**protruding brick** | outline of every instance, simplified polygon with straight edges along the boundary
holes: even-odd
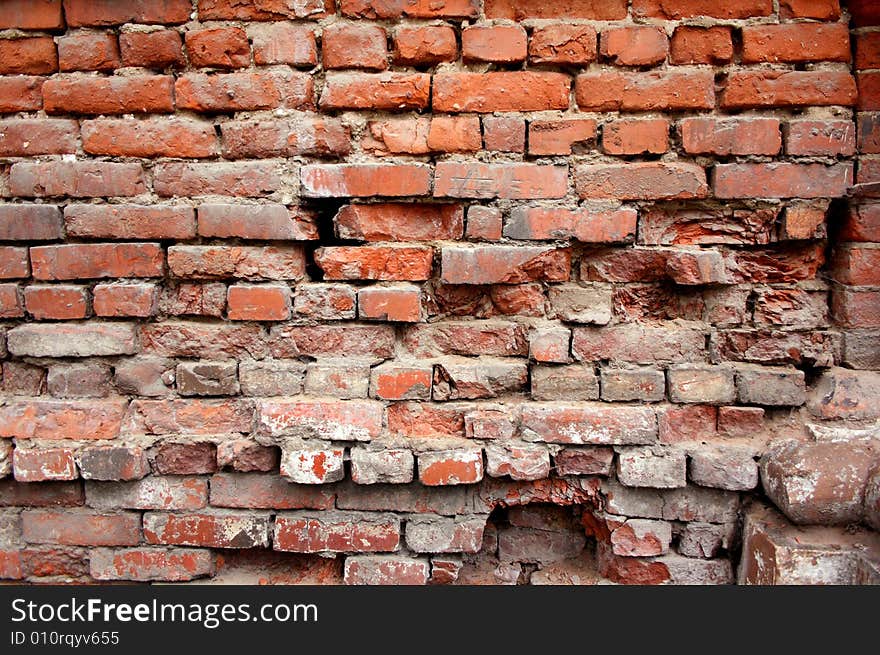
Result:
[[[98,509],[116,509],[121,508],[147,510],[192,510],[204,508],[208,500],[208,488],[206,480],[198,478],[164,477],[151,476],[140,480],[128,482],[91,482],[86,484],[86,493],[87,503],[90,507]]]
[[[418,559],[401,556],[354,556],[347,557],[345,562],[344,577],[345,583],[351,585],[422,585],[427,584],[430,567],[428,559]]]
[[[281,475],[292,482],[307,485],[324,484],[338,481],[344,479],[344,464],[343,459],[344,449],[340,448],[319,449],[315,448],[301,448],[283,451],[280,468]]]
[[[36,449],[28,450],[18,447],[13,452],[13,471],[15,479],[19,482],[26,482],[72,480],[78,477],[77,469],[73,450],[65,448]]]
[[[49,509],[36,510],[30,509],[22,512],[22,525],[23,537],[27,542],[52,544],[98,546],[127,546],[136,545],[141,541],[140,515],[134,512],[116,513],[100,513],[82,509],[53,510]]]
[[[352,480],[357,484],[371,484],[384,483],[401,484],[412,482],[415,461],[412,452],[408,450],[395,449],[372,450],[365,448],[352,448],[350,453],[351,459],[351,470]]]
[[[219,548],[246,548],[265,547],[269,545],[269,521],[267,515],[260,513],[249,513],[215,510],[210,513],[184,514],[176,514],[157,512],[148,512],[144,514],[144,539],[148,544],[185,545]]]
[[[737,384],[739,400],[744,403],[768,406],[800,406],[806,401],[804,372],[796,369],[788,369],[761,367],[743,367],[737,370]]]
[[[78,457],[78,462],[82,477],[87,480],[120,481],[138,480],[150,474],[150,467],[145,453],[142,448],[134,446],[100,446],[86,448],[80,451]]]
[[[516,284],[531,281],[565,281],[569,279],[570,250],[547,247],[475,246],[477,247],[443,247],[441,254],[441,280],[451,284]]]
[[[339,552],[389,552],[398,550],[400,541],[400,520],[393,514],[371,514],[324,511],[318,513],[304,512],[279,514],[274,520],[273,548],[280,551],[306,553]]]
[[[141,582],[184,582],[199,578],[212,576],[215,571],[215,557],[210,551],[198,549],[178,549],[170,550],[154,548],[139,548],[122,550],[96,549],[90,552],[89,561],[90,575],[98,580],[114,581],[119,580]]]
[[[483,477],[483,457],[482,450],[475,451],[441,451],[422,453],[418,455],[418,463],[419,479],[425,486],[440,486],[478,483]]]
[[[671,448],[656,447],[625,448],[618,451],[617,470],[618,480],[625,486],[659,488],[677,488],[686,486],[686,457],[684,451]]]

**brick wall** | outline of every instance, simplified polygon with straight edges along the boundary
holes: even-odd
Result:
[[[188,580],[349,583],[733,582],[797,582],[880,581],[878,535],[858,523],[880,527],[880,276],[880,158],[880,14],[870,1],[804,0],[266,0],[0,0],[0,507],[0,578],[25,581]],[[821,561],[819,579],[797,561]]]

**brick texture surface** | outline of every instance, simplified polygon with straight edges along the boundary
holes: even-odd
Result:
[[[578,582],[705,584],[739,582],[876,581],[880,548],[855,547],[852,533],[880,527],[880,62],[879,15],[861,0],[564,0],[296,0],[4,1],[0,10],[0,580],[67,582],[224,580],[231,567],[303,567],[309,580],[363,584]],[[757,495],[778,507],[755,509]]]

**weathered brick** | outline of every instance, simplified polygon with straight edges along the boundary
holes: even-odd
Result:
[[[24,288],[24,302],[28,312],[35,320],[56,319],[67,319],[86,318],[88,305],[88,293],[85,287],[70,285],[32,285]]]
[[[389,552],[398,550],[400,541],[400,521],[394,514],[374,514],[324,511],[317,513],[286,513],[277,515],[274,523],[273,548],[280,551],[310,553],[331,552]]]
[[[326,28],[322,35],[322,50],[323,64],[326,69],[360,69],[383,70],[388,67],[386,42],[387,38],[385,30],[378,25],[350,23],[337,23]]]
[[[567,192],[567,168],[563,166],[546,166],[522,163],[504,164],[467,164],[452,162],[441,162],[436,165],[434,191],[434,197],[475,198],[533,199],[546,198],[562,198]]]
[[[453,284],[517,284],[534,280],[556,282],[569,280],[570,271],[570,250],[547,247],[477,246],[473,247],[444,247],[441,252],[441,280]]]
[[[81,77],[63,76],[48,80],[42,85],[43,103],[45,111],[50,114],[74,113],[89,114],[168,113],[174,110],[172,77],[161,75],[146,75],[134,77]]]
[[[253,404],[249,401],[237,399],[227,400],[177,399],[173,400],[134,400],[131,405],[128,418],[128,426],[133,433],[148,434],[219,434],[234,432],[250,432],[253,424],[254,412]]]
[[[294,401],[294,400],[267,401],[260,402],[259,427],[262,433],[274,436],[285,435],[293,435],[332,440],[355,441],[368,441],[378,436],[382,429],[382,405],[374,401],[354,401],[341,402],[313,400]]]
[[[9,176],[9,187],[13,195],[25,197],[52,197],[56,196],[95,197],[136,196],[146,191],[142,168],[139,164],[89,161],[68,162],[64,161],[50,162],[21,162],[13,165]]]
[[[208,488],[205,480],[198,478],[166,477],[149,476],[141,480],[129,482],[90,482],[86,484],[86,502],[89,507],[100,509],[181,510],[191,510],[200,509],[207,504]]]
[[[333,221],[339,238],[369,241],[430,241],[440,239],[460,239],[463,233],[463,211],[460,205],[450,204],[414,205],[410,204],[378,203],[380,204],[346,205],[336,215]]]
[[[119,435],[127,404],[126,400],[88,401],[71,401],[31,399],[11,401],[0,409],[0,436],[27,439],[75,440],[112,439]]]
[[[123,550],[95,549],[89,553],[89,574],[97,580],[119,580],[143,582],[159,581],[164,582],[184,582],[199,578],[212,576],[215,571],[215,559],[211,551],[195,549],[176,549],[172,551],[161,549],[140,548]]]
[[[78,464],[83,478],[87,480],[116,481],[125,481],[138,480],[150,474],[150,466],[145,453],[142,448],[135,446],[99,446],[82,449],[78,455]]]
[[[415,164],[345,164],[341,165],[322,165],[304,166],[301,171],[302,191],[304,196],[318,198],[349,197],[371,197],[375,196],[394,197],[427,195],[430,190],[431,171],[429,166]]]
[[[78,474],[73,450],[65,448],[33,449],[26,450],[20,447],[14,449],[12,461],[14,478],[19,482],[26,482],[72,480],[77,478]]]
[[[684,487],[686,483],[686,457],[684,451],[666,447],[641,447],[622,449],[618,450],[617,469],[617,476],[619,481],[626,486],[658,488],[671,488]]]
[[[387,359],[393,356],[395,339],[395,333],[392,326],[378,325],[346,325],[294,326],[279,326],[271,328],[269,338],[269,348],[272,355],[276,357],[324,356]]]
[[[112,379],[110,366],[87,362],[85,363],[78,363],[54,365],[49,367],[47,379],[47,387],[50,394],[56,397],[66,398],[75,397],[108,397],[112,390]]]
[[[305,381],[305,393],[310,396],[331,397],[346,399],[366,398],[368,394],[370,370],[370,360],[354,360],[346,358],[344,359],[321,359],[308,365]]]
[[[446,61],[454,61],[458,54],[458,46],[455,29],[447,25],[435,25],[431,26],[399,26],[394,33],[394,48],[393,55],[395,63],[401,65],[431,65]]]
[[[699,71],[691,72],[671,71],[659,73],[634,73],[612,72],[584,73],[578,76],[575,83],[575,97],[580,108],[589,111],[675,111],[697,109],[712,109],[715,105],[714,81],[711,73]]]
[[[602,367],[601,372],[601,396],[604,401],[644,401],[653,402],[663,400],[665,396],[665,378],[662,371],[649,368],[612,368]]]
[[[433,77],[433,110],[440,112],[467,112],[488,113],[506,111],[538,111],[555,109],[559,110],[568,109],[571,80],[569,76],[560,73],[510,71],[506,72],[472,73],[439,73]]]
[[[740,367],[736,374],[738,395],[741,402],[750,404],[770,406],[800,406],[806,401],[804,372],[799,370],[761,367]]]
[[[219,548],[244,548],[265,547],[269,545],[269,517],[262,513],[248,513],[218,510],[212,512],[175,514],[158,512],[145,512],[144,517],[144,539],[148,544],[185,545]]]
[[[30,509],[22,512],[22,531],[24,540],[30,543],[97,546],[133,546],[140,542],[141,535],[140,516],[136,512],[101,513],[83,509],[52,510],[48,509]]]
[[[378,320],[402,322],[419,322],[423,315],[421,290],[415,285],[402,286],[394,287],[374,287],[359,289],[358,294],[358,314],[361,319]]]
[[[227,299],[227,317],[231,320],[274,321],[286,320],[290,315],[290,287],[278,285],[235,285],[229,287]]]
[[[598,475],[607,476],[611,475],[614,452],[612,448],[598,446],[596,447],[572,448],[563,448],[553,458],[554,465],[559,475]]]
[[[284,477],[253,473],[222,473],[213,475],[210,479],[210,505],[218,507],[268,509],[331,509],[334,505],[335,493],[332,487],[293,484]]]
[[[283,450],[280,466],[280,472],[282,476],[295,483],[308,485],[323,484],[340,481],[344,478],[344,448],[338,448],[317,449],[313,447],[309,448],[303,448]]]
[[[181,245],[168,247],[168,267],[172,275],[184,278],[203,278],[207,279],[231,277],[251,279],[294,280],[302,278],[305,273],[304,253],[300,246],[191,246]]]
[[[668,387],[670,400],[677,403],[702,403],[707,404],[716,403],[720,404],[733,402],[735,396],[734,379],[734,371],[728,367],[686,364],[671,366],[667,372]]]
[[[394,555],[396,556],[357,556],[347,557],[345,561],[344,578],[346,584],[353,585],[423,585],[428,583],[430,565],[428,560]]]
[[[274,71],[268,72],[241,72],[210,75],[199,73],[187,73],[177,78],[174,87],[174,95],[178,108],[204,113],[274,109],[280,107],[292,109],[310,109],[315,105],[313,81],[306,73],[295,71]]]
[[[151,32],[127,32],[119,35],[119,44],[122,62],[126,66],[137,66],[161,70],[171,67],[177,68],[184,66],[184,60],[181,35],[175,30],[160,30]]]
[[[532,366],[531,371],[531,397],[535,400],[568,400],[572,401],[595,400],[599,399],[599,382],[592,366],[574,365],[567,366]]]
[[[316,264],[321,268],[326,280],[359,280],[423,281],[430,278],[433,265],[433,248],[426,246],[339,246],[318,248],[314,256]]]
[[[259,326],[247,325],[210,325],[197,322],[169,321],[162,323],[144,324],[139,331],[142,353],[167,357],[183,357],[213,359],[222,359],[230,357],[245,356],[261,360],[266,354],[265,336]]]
[[[418,472],[421,483],[427,486],[444,486],[449,485],[472,484],[479,482],[483,477],[484,468],[482,450],[464,450],[460,451],[439,451],[422,453],[418,455]]]
[[[198,0],[197,4],[199,20],[244,20],[271,21],[285,19],[318,19],[325,16],[328,10],[332,11],[326,0],[307,0],[292,3],[286,2],[280,4],[272,0],[257,0],[243,4],[235,0]]]
[[[336,73],[327,75],[319,103],[322,110],[356,110],[363,109],[381,111],[400,111],[425,109],[428,105],[431,87],[430,75],[414,73],[380,73],[368,74]]]
[[[705,172],[701,167],[691,164],[632,163],[624,165],[580,165],[575,172],[575,186],[580,197],[594,199],[614,198],[627,200],[678,199],[701,198],[709,194],[705,179]]]
[[[702,486],[737,491],[748,491],[757,487],[759,481],[757,464],[754,450],[746,447],[727,446],[697,448],[688,453],[688,476],[691,481]]]
[[[454,552],[475,553],[481,549],[486,517],[482,516],[470,517],[443,517],[417,516],[407,521],[405,537],[407,546],[416,553],[450,553]]]
[[[724,109],[736,109],[770,107],[793,107],[809,105],[841,105],[850,106],[856,103],[857,93],[855,80],[849,73],[832,71],[738,71],[730,74],[726,86],[720,96],[720,106]]]

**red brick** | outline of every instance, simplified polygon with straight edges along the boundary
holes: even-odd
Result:
[[[713,171],[712,185],[715,196],[719,198],[826,198],[839,197],[844,196],[852,181],[852,167],[846,163],[829,166],[814,164],[772,163],[770,164],[724,164],[716,165]]]
[[[659,437],[660,442],[666,444],[674,444],[692,441],[708,441],[712,439],[716,431],[718,408],[707,405],[668,406],[658,413]]]
[[[434,197],[527,199],[558,198],[566,196],[568,183],[566,166],[547,166],[523,163],[496,164],[445,162],[437,163],[435,170]]]
[[[629,66],[647,66],[659,64],[666,59],[668,48],[668,39],[665,32],[658,27],[642,26],[632,27],[614,28],[602,32],[599,51],[601,56],[618,65]]]
[[[501,239],[502,233],[502,216],[500,210],[477,205],[473,205],[468,208],[467,225],[467,231],[466,235],[469,240],[474,240],[497,241]]]
[[[421,18],[464,18],[475,17],[478,13],[478,3],[474,0],[446,0],[441,4],[428,0],[408,0],[405,4],[395,0],[340,0],[339,9],[343,15],[357,17],[373,19],[391,19],[404,17]]]
[[[25,305],[28,311],[36,320],[57,319],[72,319],[85,318],[88,310],[88,292],[85,287],[65,285],[53,285],[49,286],[29,286],[25,288],[24,295]]]
[[[430,127],[427,137],[427,146],[430,150],[444,152],[476,152],[482,148],[482,137],[480,127],[480,119],[476,116],[439,116],[433,118],[430,123]]]
[[[514,356],[526,356],[528,352],[527,330],[520,324],[497,321],[469,321],[467,322],[447,322],[409,328],[404,335],[404,346],[415,356],[419,358],[431,357],[440,354]]]
[[[101,155],[141,157],[184,157],[188,158],[211,157],[217,155],[219,151],[216,135],[211,124],[188,120],[104,120],[84,121],[82,125],[83,149],[88,153]]]
[[[288,319],[290,315],[290,288],[286,286],[252,285],[235,285],[228,288],[228,306],[227,315],[230,320],[278,321]]]
[[[447,62],[456,60],[458,56],[458,46],[455,29],[447,25],[436,25],[432,26],[399,26],[394,33],[394,63],[400,65],[432,65],[442,62]]]
[[[137,434],[220,434],[236,432],[249,433],[253,427],[254,409],[251,401],[235,399],[224,400],[176,399],[172,400],[134,400],[131,405],[127,425],[130,432]],[[162,447],[165,457],[171,458],[173,453],[183,453],[186,457],[188,466],[191,451],[198,454],[198,460],[214,471],[216,465],[208,466],[216,457],[205,453],[214,453],[214,444],[197,445],[189,444],[166,444]],[[182,469],[176,464],[158,465],[159,473],[188,473],[193,471],[189,468]]]
[[[699,166],[691,164],[637,163],[620,165],[587,165],[578,167],[575,172],[575,186],[581,198],[605,198],[642,200],[655,199],[681,199],[705,197],[709,193],[705,180],[705,171]]]
[[[736,0],[720,5],[712,0],[633,0],[632,12],[635,16],[672,19],[673,20],[701,16],[731,19],[771,15],[773,11],[773,5],[772,0]]]
[[[427,559],[417,559],[401,556],[355,556],[346,558],[344,573],[345,584],[352,585],[368,585],[372,586],[383,585],[408,586],[427,584],[429,575],[429,563]],[[348,2],[361,2],[364,0],[344,0]],[[471,0],[457,0],[457,2],[471,2]],[[425,0],[419,0],[421,4]]]
[[[636,211],[629,209],[620,209],[612,211],[597,211],[543,208],[539,207],[521,207],[513,210],[504,228],[504,235],[513,239],[549,239],[572,238],[587,243],[622,243],[634,240],[636,228]]]
[[[13,467],[15,479],[20,482],[55,481],[76,479],[78,475],[73,450],[64,448],[58,448],[25,450],[21,448],[16,448],[13,453]]]
[[[150,474],[150,466],[145,453],[142,448],[134,446],[100,446],[84,448],[80,451],[78,459],[82,477],[88,480],[128,481],[141,479]]]
[[[604,445],[619,444],[650,444],[657,440],[657,429],[654,410],[646,407],[608,407],[593,403],[569,404],[560,405],[536,403],[522,407],[522,429],[530,440],[551,443]]]
[[[266,547],[269,542],[268,516],[262,513],[249,513],[225,511],[212,513],[186,514],[177,514],[150,512],[144,513],[144,539],[148,544],[187,545],[217,548],[243,548]]]
[[[239,439],[220,443],[217,448],[217,463],[219,468],[230,468],[238,472],[268,472],[278,470],[280,459],[280,448],[273,446],[264,446],[246,439]]]
[[[221,124],[224,156],[229,159],[250,158],[264,158],[280,156],[311,155],[321,157],[335,157],[349,154],[351,148],[349,128],[335,119],[301,119],[294,121],[269,120],[253,121],[229,121]]]
[[[705,346],[705,335],[698,329],[686,327],[667,327],[660,325],[621,325],[592,328],[576,328],[573,332],[572,351],[576,358],[583,361],[611,360],[615,359],[637,363],[703,361]]]
[[[200,235],[209,237],[228,238],[236,237],[244,239],[267,240],[310,240],[318,238],[318,231],[312,215],[300,213],[298,209],[291,211],[286,206],[278,204],[255,205],[203,204],[198,207],[198,231]]]
[[[757,407],[718,407],[717,428],[719,436],[730,437],[752,437],[763,432],[764,428],[764,409]]]
[[[174,30],[161,30],[153,32],[127,32],[119,35],[119,43],[123,66],[136,66],[161,70],[170,67],[182,67],[185,63],[183,53],[182,41],[179,33]]]
[[[162,443],[155,451],[155,468],[158,473],[164,475],[196,475],[213,473],[217,470],[216,445],[206,442],[198,443]],[[213,412],[219,408],[221,414],[230,405],[214,405],[213,407],[202,405],[195,409],[207,412]],[[201,497],[196,503],[199,507],[204,506],[204,484],[198,490]],[[161,407],[161,403],[155,403],[152,408]],[[150,478],[151,482],[156,479]]]
[[[226,285],[222,283],[195,284],[191,283],[180,283],[161,290],[159,303],[161,312],[174,316],[191,315],[221,317],[226,305]]]
[[[253,49],[254,63],[258,65],[285,64],[296,66],[311,67],[317,63],[317,47],[314,31],[310,26],[279,22],[266,24],[253,24],[248,26],[247,33],[252,43]]]
[[[330,509],[334,507],[335,493],[332,487],[320,487],[292,484],[287,480],[277,475],[220,473],[210,477],[210,501],[212,506],[251,509]]]
[[[370,241],[431,241],[439,239],[459,240],[463,233],[463,211],[461,205],[451,204],[441,204],[423,205],[383,203],[379,204],[347,205],[341,208],[334,220],[337,234],[340,238]]]
[[[715,95],[714,78],[711,72],[699,71],[695,72],[671,71],[651,73],[602,72],[581,74],[576,78],[575,89],[576,100],[581,109],[591,111],[640,111],[710,109],[715,107]]]
[[[793,204],[786,207],[782,216],[782,223],[780,233],[780,238],[791,239],[801,239],[824,238],[826,231],[826,224],[828,209],[827,203],[823,202],[817,205],[803,204]]]
[[[61,507],[80,506],[84,504],[84,492],[81,484],[72,482],[50,482],[25,484],[15,482],[11,480],[0,480],[0,506],[7,507],[48,507],[52,506]]]
[[[58,60],[54,40],[50,37],[28,37],[22,38],[0,40],[0,74],[49,74],[58,71]]]
[[[337,23],[324,29],[322,37],[322,48],[323,64],[326,69],[359,68],[377,70],[387,69],[387,38],[384,28],[375,25],[348,23]]]
[[[345,164],[341,165],[317,165],[305,166],[301,169],[302,193],[308,197],[360,197],[383,196],[392,197],[425,195],[429,193],[431,172],[428,166],[417,164]]]
[[[530,281],[545,281],[554,282],[567,281],[570,276],[570,250],[550,247],[532,246],[513,247],[509,246],[490,246],[460,247],[449,246],[442,248],[441,281],[452,284],[517,284]]]
[[[406,118],[378,121],[371,121],[368,125],[368,131],[362,139],[362,148],[372,154],[380,156],[390,154],[426,154],[431,152],[427,142],[432,120],[428,118],[419,118],[415,119]]]
[[[156,286],[149,284],[99,284],[94,289],[93,305],[96,316],[119,317],[150,317],[156,313],[158,295]]]
[[[118,580],[142,582],[182,582],[213,575],[215,571],[215,555],[206,550],[176,549],[172,551],[161,549],[139,548],[116,551],[98,549],[91,552],[89,557],[90,575],[98,580]]]
[[[863,113],[858,116],[857,125],[857,130],[858,148],[860,152],[868,154],[876,154],[880,153],[880,115],[873,113]]]
[[[481,449],[476,451],[448,451],[428,452],[419,454],[418,461],[419,480],[426,486],[440,486],[478,483],[483,477],[483,457]]]
[[[394,330],[391,326],[341,325],[311,326],[280,326],[272,329],[270,333],[269,346],[273,357],[298,357],[305,356],[316,357],[320,355],[338,357],[359,357],[383,359],[392,358],[394,350]]]
[[[311,109],[314,105],[314,91],[312,78],[305,72],[287,71],[225,73],[214,75],[199,73],[187,73],[176,79],[174,92],[178,108],[207,113],[268,109],[283,107],[293,109]]]
[[[64,222],[68,235],[79,237],[114,239],[189,239],[195,237],[195,214],[193,208],[180,206],[116,204],[111,205],[69,204],[65,207]]]
[[[2,390],[11,395],[39,395],[46,389],[46,371],[43,367],[35,366],[20,362],[8,361],[3,364],[2,371]],[[11,465],[10,455],[13,447],[11,440],[0,442],[0,472]]]
[[[600,3],[593,0],[561,0],[551,3],[543,2],[539,0],[486,0],[485,5],[486,18],[501,18],[515,20],[560,18],[569,19],[615,20],[625,18],[627,13],[627,0],[604,0]]]
[[[16,76],[12,77],[0,77],[0,113],[13,113],[23,111],[34,111],[42,108],[42,86],[47,78],[28,76]]]
[[[152,24],[150,23],[174,24],[183,23],[189,20],[191,5],[189,0],[137,0],[133,2],[103,2],[97,3],[92,0],[64,0],[66,20],[69,26],[97,26],[114,25],[131,22]]]
[[[280,551],[308,553],[337,552],[388,552],[398,550],[400,543],[400,521],[396,516],[388,514],[378,515],[359,513],[331,512],[310,513],[279,514],[274,521],[273,548]]]
[[[345,476],[343,456],[344,458],[345,448],[326,448],[304,447],[293,450],[283,450],[280,466],[280,474],[285,478],[295,483],[306,485],[315,485],[326,484],[342,480]]]
[[[527,52],[527,36],[525,31],[521,26],[499,25],[478,25],[464,28],[462,32],[462,56],[465,61],[471,61],[501,63],[513,63],[525,61]]]
[[[536,27],[533,31],[529,43],[529,60],[533,63],[543,63],[565,65],[586,64],[597,59],[597,37],[595,29],[591,26],[558,23]]]
[[[0,284],[0,318],[13,318],[22,317],[24,314],[18,285],[14,284]]]
[[[363,279],[370,280],[397,280],[418,281],[430,279],[433,263],[433,248],[426,246],[370,246],[348,247],[342,246],[321,248],[315,252],[315,261],[324,273],[324,279],[329,280]]]
[[[121,66],[119,47],[114,33],[76,33],[62,37],[58,41],[58,55],[59,67],[62,72],[79,70],[86,71],[110,71]]]
[[[422,318],[422,306],[421,291],[419,287],[412,286],[410,287],[371,287],[363,288],[358,291],[358,314],[361,319],[390,321],[391,322],[419,322]]]
[[[78,126],[75,121],[59,119],[11,119],[9,120],[0,120],[0,156],[7,157],[22,157],[45,154],[64,154],[76,152]]]
[[[670,63],[678,65],[687,64],[711,64],[715,65],[728,63],[733,59],[734,51],[730,27],[715,26],[706,28],[690,26],[678,26],[673,34],[670,51]]]
[[[153,167],[153,184],[155,192],[161,197],[212,195],[226,195],[248,197],[258,197],[268,195],[277,190],[282,183],[276,162],[254,162],[228,163],[189,163],[177,162],[158,164]]]
[[[52,30],[65,27],[62,10],[62,0],[7,0],[4,4],[3,11],[0,15],[0,29],[15,28],[25,30]]]
[[[21,554],[20,549],[0,549],[0,579],[14,580],[18,580],[24,577],[21,560]]]
[[[31,248],[31,262],[34,278],[40,280],[57,280],[124,277],[158,277],[163,274],[164,262],[163,251],[158,244],[144,243],[146,244],[70,244],[54,246],[43,246]]]
[[[610,475],[611,471],[614,452],[610,447],[600,447],[572,448],[565,448],[559,451],[554,457],[554,462],[557,472],[561,475]]]
[[[174,106],[172,77],[163,75],[147,75],[128,77],[75,77],[67,76],[54,78],[46,81],[42,88],[45,111],[49,114],[75,113],[90,114],[163,113],[173,112]]]
[[[602,145],[605,152],[614,155],[633,155],[646,153],[659,154],[666,152],[669,148],[669,122],[664,119],[650,119],[646,120],[619,120],[604,124],[602,131]]]
[[[832,263],[831,274],[834,280],[842,284],[851,285],[880,286],[880,249],[854,246],[838,247],[835,251]]]
[[[13,195],[28,197],[68,196],[77,197],[128,196],[138,195],[146,190],[142,167],[138,164],[131,164],[91,161],[66,162],[62,161],[50,162],[21,162],[13,165],[9,180],[10,189]]]
[[[733,118],[721,119],[699,118],[685,118],[679,123],[682,142],[685,151],[692,154],[739,155],[757,154],[764,155],[775,155],[780,152],[782,143],[780,131],[780,120],[773,118],[759,118],[741,119]]]
[[[413,517],[407,521],[406,530],[406,542],[409,549],[418,553],[450,553],[454,552],[477,553],[481,550],[486,521],[484,516],[466,517],[434,517],[422,515]]]
[[[185,32],[185,42],[191,66],[199,68],[208,67],[231,69],[246,67],[250,64],[250,45],[245,31],[237,27],[219,27],[215,28],[190,31]]]
[[[880,204],[865,204],[857,206],[850,206],[845,219],[839,236],[841,241],[874,242],[880,242]]]
[[[484,148],[491,151],[512,152],[517,152],[521,153],[525,151],[525,141],[526,127],[525,120],[517,115],[511,116],[487,116],[483,118]]]
[[[404,435],[409,438],[445,436],[464,436],[464,410],[459,406],[447,404],[435,405],[424,403],[412,403],[402,402],[389,405],[387,411],[388,431],[393,434]]]
[[[876,308],[880,307],[880,291],[865,289],[852,289],[845,287],[835,287],[831,295],[831,314],[838,323],[846,327],[880,327],[880,311]]]
[[[339,320],[356,318],[356,291],[354,287],[342,284],[328,284],[314,283],[312,284],[301,284],[296,287],[294,295],[294,313],[300,316],[323,320]]]
[[[839,0],[780,0],[780,16],[784,18],[811,18],[821,20],[837,20],[840,16],[840,7]]]
[[[8,246],[0,246],[0,279],[25,278],[29,276],[29,272],[28,249]]]
[[[429,365],[405,365],[393,363],[387,363],[372,369],[370,388],[371,396],[385,400],[429,400],[431,395],[433,367]]]
[[[854,35],[855,41],[855,58],[854,65],[857,70],[866,69],[873,69],[880,68],[880,32],[868,32]]]
[[[332,13],[333,7],[331,0],[306,0],[299,2],[277,2],[277,0],[254,0],[250,2],[243,3],[239,0],[198,0],[197,4],[199,20],[246,20],[269,21],[298,18],[317,19],[325,17],[328,12]]]
[[[31,543],[43,543],[69,545],[102,546],[115,546],[138,545],[141,535],[139,514],[133,512],[125,513],[100,513],[87,510],[27,510],[22,513],[22,528],[24,539]]]
[[[431,88],[431,75],[415,73],[399,73],[359,74],[339,73],[327,75],[320,101],[320,109],[325,110],[364,109],[380,111],[403,111],[415,109],[424,109],[428,106]]]
[[[538,120],[529,122],[529,155],[569,155],[573,152],[578,153],[588,149],[588,144],[596,140],[597,126],[595,119],[574,119],[561,121],[548,121]]]
[[[433,110],[440,112],[468,112],[489,113],[501,111],[536,111],[568,108],[571,81],[569,76],[559,73],[531,72],[512,71],[508,72],[468,73],[440,73],[433,77]]]
[[[851,106],[856,103],[857,93],[855,81],[849,73],[833,71],[738,71],[730,74],[720,98],[720,106],[724,109],[737,109],[771,107],[783,107],[840,105]]]
[[[851,121],[844,121],[798,120],[789,122],[786,127],[786,153],[790,155],[803,156],[850,156],[855,153],[856,143],[855,130]]]
[[[742,59],[744,63],[773,62],[840,61],[845,62],[850,61],[849,27],[840,23],[831,24],[809,23],[794,23],[792,24],[747,26],[742,29]]]

